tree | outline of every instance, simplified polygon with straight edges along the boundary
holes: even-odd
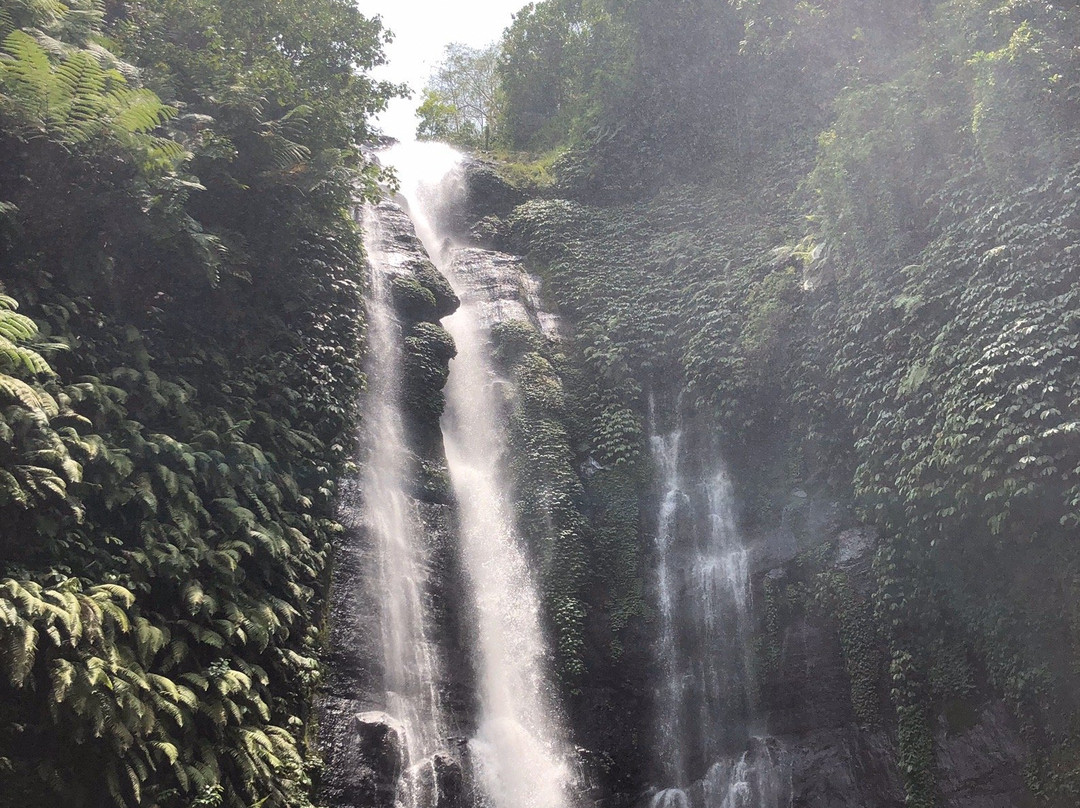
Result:
[[[365,73],[382,59],[382,24],[359,14],[350,0],[0,0],[0,529],[0,806],[47,806],[309,806],[308,721],[318,677],[318,635],[328,550],[335,531],[334,485],[347,459],[361,377],[361,239],[348,213],[358,193],[374,193],[379,171],[362,159],[369,118],[393,90]]]
[[[446,47],[442,60],[432,73],[425,88],[424,99],[417,111],[422,120],[417,129],[417,137],[423,139],[441,139],[464,147],[489,149],[494,141],[496,124],[500,116],[500,99],[496,70],[499,49],[496,43],[478,49],[459,43],[451,43]]]
[[[420,119],[416,132],[417,138],[423,140],[453,141],[460,123],[460,114],[457,108],[443,99],[436,91],[429,89],[424,92],[423,101],[416,111]]]
[[[516,148],[543,150],[577,141],[583,133],[612,119],[612,112],[627,96],[635,63],[634,37],[625,5],[594,0],[545,0],[523,6],[503,35],[497,69],[502,98],[502,136]]]

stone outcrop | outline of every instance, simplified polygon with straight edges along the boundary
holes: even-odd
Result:
[[[452,262],[453,271],[460,277],[468,279],[468,285],[474,292],[482,316],[489,326],[514,320],[529,322],[543,337],[558,341],[560,325],[558,316],[542,306],[540,280],[527,272],[520,258],[511,254],[474,247],[463,247],[454,250]]]
[[[896,727],[889,708],[887,684],[878,683],[882,717],[876,726],[866,726],[853,709],[851,676],[846,668],[838,627],[833,621],[805,612],[782,625],[775,639],[777,654],[773,673],[765,679],[758,709],[770,735],[783,744],[790,762],[792,808],[901,808],[905,804],[903,783],[897,762]],[[1015,723],[1001,701],[988,692],[973,697],[960,727],[940,719],[934,731],[936,777],[939,803],[944,808],[1016,808],[1030,803],[1021,775],[1027,753]],[[797,578],[796,568],[813,555],[822,572],[842,574],[857,597],[868,598],[874,587],[872,561],[879,540],[875,530],[853,523],[839,504],[806,498],[780,529],[756,537],[755,604],[760,633],[764,633],[766,578],[777,584]]]
[[[412,504],[421,523],[425,610],[437,635],[430,638],[439,659],[438,701],[445,713],[446,729],[454,737],[471,735],[475,712],[471,644],[465,633],[467,605],[455,544],[456,524],[438,421],[442,408],[442,389],[454,345],[437,321],[458,308],[457,296],[430,261],[406,212],[395,202],[383,201],[373,211],[378,227],[374,235],[383,270],[392,276],[390,293],[401,328],[404,359],[402,394],[407,412],[403,413],[408,433]],[[403,775],[416,787],[439,795],[439,808],[464,808],[472,803],[458,801],[470,793],[458,740],[446,739],[447,748],[428,761],[409,761],[404,726],[390,711],[384,681],[380,619],[379,562],[363,519],[363,500],[358,479],[342,480],[339,518],[346,528],[335,550],[328,608],[329,637],[324,652],[327,674],[321,699],[320,744],[324,764],[320,786],[321,803],[338,808],[391,808],[401,799]]]
[[[879,540],[874,531],[853,521],[847,508],[808,486],[777,491],[779,523],[750,537],[752,648],[756,680],[737,731],[725,738],[722,758],[697,765],[694,782],[669,799],[640,787],[648,779],[649,753],[619,718],[648,712],[658,673],[644,651],[656,638],[644,635],[628,653],[615,681],[585,681],[575,697],[576,739],[592,748],[581,751],[580,794],[585,802],[604,807],[658,805],[673,808],[716,808],[731,805],[759,808],[902,808],[906,799],[884,666],[871,691],[881,707],[875,720],[867,721],[853,702],[852,673],[836,622],[809,609],[796,609],[778,619],[770,618],[768,593],[800,582],[810,557],[817,572],[836,572],[865,606],[875,586],[872,560]],[[376,594],[367,590],[372,562],[360,527],[351,523],[337,556],[330,608],[334,616],[328,652],[330,672],[323,713],[324,801],[337,808],[393,806],[400,772],[411,767],[425,790],[424,805],[436,808],[471,808],[476,802],[465,739],[472,734],[475,708],[464,596],[454,544],[455,520],[433,411],[417,406],[412,414],[417,420],[417,500],[425,524],[433,619],[442,631],[436,642],[445,661],[439,692],[452,726],[446,748],[425,761],[407,761],[397,722],[382,712]],[[560,320],[544,306],[540,287],[518,256],[486,248],[503,243],[502,221],[521,198],[488,164],[468,160],[466,203],[456,212],[455,230],[474,245],[454,248],[453,270],[468,277],[489,326],[515,320],[529,323],[547,339],[560,339]],[[989,692],[968,698],[958,720],[939,719],[933,729],[938,800],[941,808],[1020,808],[1030,801],[1021,775],[1027,751],[1009,711]],[[453,310],[458,303],[423,251],[403,210],[392,203],[380,204],[387,243],[398,258],[401,282],[394,286],[395,302],[405,319],[431,322]],[[444,370],[450,357],[431,353]],[[657,503],[645,501],[643,512],[655,512]],[[610,771],[631,772],[617,779]]]

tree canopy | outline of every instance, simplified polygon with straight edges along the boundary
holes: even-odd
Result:
[[[446,46],[442,59],[432,73],[425,88],[422,102],[416,111],[421,119],[416,132],[419,139],[438,139],[468,148],[490,148],[498,136],[497,129],[500,119],[500,96],[496,78],[496,62],[498,47],[495,43],[483,48],[472,48],[455,42]]]
[[[358,148],[372,135],[368,120],[398,88],[371,80],[366,72],[381,61],[386,32],[344,0],[285,2],[2,0],[0,9],[0,441],[0,805],[300,806],[309,804],[312,774],[308,716],[318,676],[319,612],[328,545],[335,532],[333,487],[349,451],[355,397],[360,387],[360,241],[350,215],[356,192],[374,194],[379,170],[366,164]]]

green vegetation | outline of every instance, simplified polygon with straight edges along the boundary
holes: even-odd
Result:
[[[480,49],[472,48],[456,43],[446,46],[443,58],[430,77],[417,113],[420,119],[416,134],[418,139],[440,140],[467,148],[490,148],[497,138],[496,128],[499,116],[499,90],[496,78],[497,48],[493,45]]]
[[[578,707],[594,709],[638,755],[630,656],[645,653],[647,538],[640,510],[651,488],[645,434],[650,399],[675,402],[721,442],[754,528],[777,524],[792,486],[845,501],[884,536],[866,581],[814,555],[766,582],[759,679],[775,673],[786,620],[816,620],[836,633],[857,721],[894,732],[910,806],[937,804],[934,737],[941,720],[957,721],[989,692],[1009,703],[1031,751],[1027,781],[1042,806],[1074,806],[1080,798],[1080,556],[1075,538],[1080,522],[1080,14],[1072,3],[1022,0],[931,0],[907,4],[787,0],[546,0],[523,7],[497,47],[449,50],[422,103],[422,135],[501,152],[503,177],[533,198],[479,230],[526,255],[573,332],[559,347],[516,325],[495,334],[502,369],[516,381],[510,427],[519,516],[537,558],[560,682]],[[349,456],[361,358],[360,241],[349,212],[357,194],[374,197],[379,171],[361,158],[368,120],[398,88],[368,79],[387,35],[345,0],[0,0],[0,730],[0,805],[306,806],[311,802],[311,698],[319,678],[320,611],[333,535],[335,481]],[[457,301],[432,266],[418,266],[391,290],[406,333],[405,396],[418,443],[422,496],[436,502],[450,497],[433,432],[453,345],[437,322]]]
[[[897,6],[764,0],[727,4],[649,2],[583,3],[550,0],[523,9],[502,40],[503,140],[508,148],[558,151],[550,183],[493,230],[524,254],[574,329],[565,378],[587,379],[575,393],[584,428],[578,453],[613,471],[639,463],[648,392],[674,399],[719,429],[751,520],[765,527],[778,517],[792,483],[847,500],[885,535],[872,592],[860,594],[824,568],[805,582],[805,599],[838,628],[858,720],[896,729],[910,805],[936,804],[932,727],[982,686],[1008,700],[1033,751],[1028,781],[1043,805],[1074,805],[1078,797],[1080,710],[1074,677],[1080,660],[1076,528],[1080,520],[1078,237],[1079,16],[1070,3],[943,0]],[[766,670],[785,608],[774,604],[760,642]],[[630,546],[638,537],[621,532],[615,542]]]
[[[372,83],[363,72],[381,60],[381,26],[338,0],[299,2],[160,0],[121,3],[84,0],[3,0],[0,8],[0,459],[0,805],[302,806],[310,803],[312,696],[318,680],[319,614],[330,541],[339,529],[333,519],[335,478],[347,458],[360,377],[360,242],[349,214],[356,187],[373,194],[377,172],[361,160],[357,145],[368,137],[365,121],[396,88]]]

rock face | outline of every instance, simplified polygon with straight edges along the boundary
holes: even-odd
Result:
[[[805,581],[805,568],[812,563],[819,572],[844,576],[855,598],[867,598],[873,586],[872,560],[879,538],[873,530],[838,516],[844,510],[835,504],[805,499],[774,531],[751,537],[754,621],[760,652],[753,664],[758,668],[759,688],[742,719],[753,734],[742,751],[723,756],[682,789],[616,797],[621,803],[653,808],[728,808],[733,805],[767,808],[904,808],[906,795],[899,766],[895,720],[890,718],[887,683],[878,682],[882,716],[873,725],[861,720],[853,706],[852,681],[836,622],[808,610],[781,614],[771,638],[766,626],[767,613],[774,608],[765,592]],[[1000,701],[987,694],[972,697],[953,719],[939,719],[934,729],[937,804],[942,808],[1022,808],[1035,805],[1021,778],[1027,752],[1014,720]],[[771,660],[762,657],[771,643],[775,653]]]
[[[776,661],[772,673],[764,678],[759,709],[769,733],[783,743],[790,763],[792,808],[901,808],[905,804],[903,782],[897,763],[896,727],[889,715],[887,686],[879,683],[877,697],[883,706],[880,726],[866,726],[853,709],[852,685],[837,624],[812,613],[801,613],[784,622],[775,638]],[[974,698],[962,727],[951,727],[943,719],[935,729],[935,764],[939,804],[945,808],[1002,808],[1028,805],[1030,797],[1020,777],[1027,754],[1017,728],[1002,703],[989,695]],[[794,538],[787,526],[756,538],[755,605],[760,627],[766,618],[767,599],[764,595],[768,581],[774,589],[797,579],[800,566],[812,557],[823,573],[843,575],[856,598],[867,598],[873,587],[872,559],[879,540],[874,530],[836,516],[844,511],[835,504],[810,501],[802,504],[807,524]]]
[[[392,717],[383,712],[371,711],[354,715],[349,722],[347,740],[350,746],[350,758],[356,761],[356,767],[345,772],[345,782],[342,795],[345,805],[368,806],[375,808],[392,808],[398,796],[398,783],[408,763],[404,727]]]
[[[456,514],[450,497],[438,420],[453,342],[437,322],[459,304],[448,283],[433,266],[416,235],[411,221],[398,204],[384,200],[371,213],[375,222],[368,250],[379,255],[379,270],[390,279],[389,293],[401,338],[401,393],[406,447],[404,506],[415,514],[421,543],[414,554],[422,562],[416,576],[422,583],[417,594],[432,635],[425,638],[438,662],[432,688],[441,712],[447,748],[428,760],[409,760],[405,716],[393,715],[383,656],[385,644],[380,618],[386,595],[381,589],[383,578],[378,542],[370,533],[361,489],[363,476],[342,480],[339,517],[345,528],[334,557],[329,603],[329,640],[324,655],[328,673],[321,698],[320,741],[324,765],[320,786],[322,803],[337,808],[391,808],[411,790],[432,798],[437,794],[441,808],[465,808],[469,789],[459,743],[451,738],[472,734],[475,711],[470,642],[464,627],[469,624],[463,580],[456,551]]]
[[[971,725],[960,729],[950,728],[945,721],[940,722],[936,734],[936,762],[943,807],[948,808],[1018,808],[1035,804],[1022,779],[1019,764],[1025,759],[1026,751],[1018,736],[1014,721],[1000,702],[991,702],[982,706]]]
[[[502,177],[494,163],[470,157],[464,164],[465,195],[459,211],[462,223],[459,232],[466,232],[471,224],[489,215],[504,217],[510,213],[514,207],[526,201],[525,196],[521,191],[515,188]]]
[[[481,315],[488,326],[515,320],[531,323],[545,338],[556,340],[560,338],[560,324],[558,316],[542,306],[540,280],[527,272],[520,258],[506,253],[473,247],[455,248],[451,267],[459,277],[466,279],[479,305]]]
[[[614,679],[585,682],[576,697],[574,737],[591,748],[582,751],[578,792],[584,804],[665,808],[903,808],[905,800],[884,660],[864,696],[875,701],[877,717],[870,722],[855,704],[852,663],[836,620],[802,607],[775,614],[775,593],[805,585],[807,568],[843,579],[849,595],[865,608],[874,587],[872,560],[879,540],[874,531],[856,523],[841,504],[823,498],[815,488],[790,486],[777,492],[781,515],[775,528],[748,537],[751,641],[746,649],[755,681],[731,718],[737,729],[722,738],[716,760],[697,760],[686,787],[657,793],[642,790],[651,756],[621,719],[654,710],[652,693],[658,688],[658,671],[645,651],[656,638],[642,635]],[[455,512],[445,477],[438,423],[441,398],[413,406],[417,509],[425,526],[429,608],[439,635],[433,638],[443,663],[437,689],[449,723],[445,747],[424,761],[408,760],[402,725],[386,711],[380,654],[375,561],[360,523],[345,518],[347,531],[336,555],[330,602],[332,618],[321,728],[324,759],[322,801],[335,808],[391,808],[401,801],[401,774],[408,771],[423,808],[474,808],[481,800],[472,781],[467,738],[473,734],[476,714],[467,598],[457,560]],[[962,716],[934,725],[937,796],[940,808],[1024,808],[1032,803],[1021,776],[1027,750],[1005,706],[986,693],[962,704]],[[559,318],[544,307],[539,284],[517,256],[474,246],[454,248],[453,271],[468,278],[488,325],[521,320],[552,340],[562,337]],[[385,224],[384,250],[394,255],[400,281],[394,285],[395,302],[404,321],[431,324],[455,308],[458,301],[425,254],[403,209],[386,201],[378,208]],[[466,163],[467,202],[455,212],[457,233],[485,246],[499,242],[498,222],[522,199],[489,165],[473,161]],[[411,350],[421,351],[417,365],[444,371],[449,358],[414,335]],[[445,378],[436,373],[424,377],[423,396],[439,392]],[[643,512],[657,513],[657,502],[643,501]],[[704,471],[711,461],[704,456],[693,461]]]

